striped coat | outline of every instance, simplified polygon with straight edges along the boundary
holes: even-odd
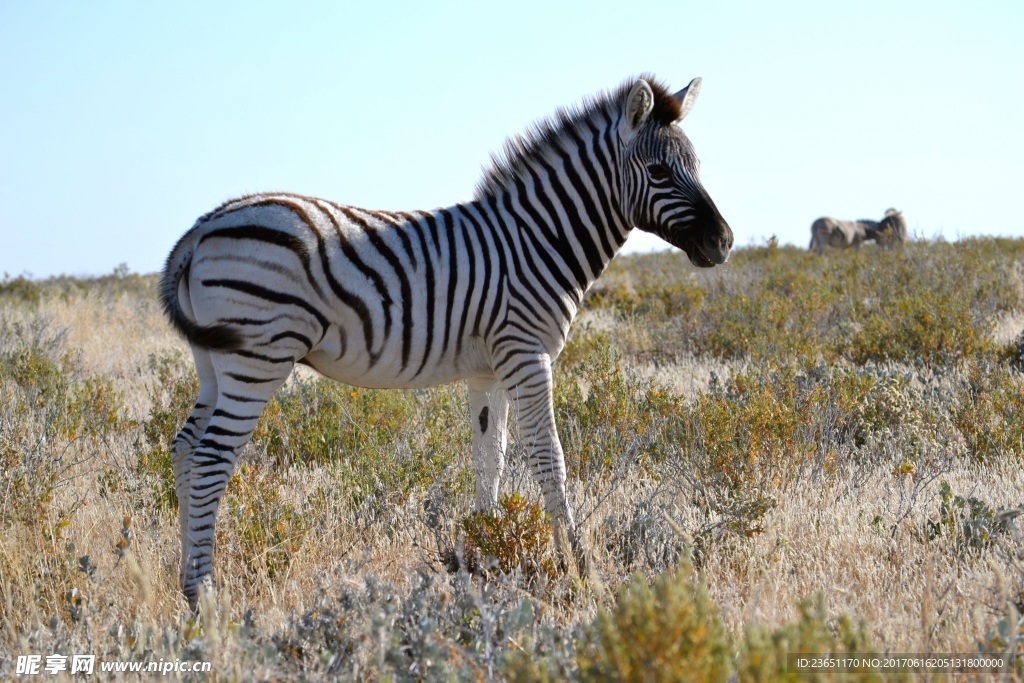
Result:
[[[336,380],[364,387],[424,387],[463,379],[468,385],[478,509],[495,505],[507,438],[507,416],[513,410],[528,452],[530,466],[561,540],[585,558],[565,493],[565,466],[553,415],[551,364],[560,352],[584,294],[625,241],[633,226],[652,232],[685,251],[694,265],[707,268],[727,261],[733,233],[699,182],[696,155],[677,123],[693,105],[700,79],[674,95],[651,78],[638,78],[573,110],[565,110],[509,143],[482,180],[473,201],[431,211],[370,211],[316,198],[284,193],[252,195],[228,202],[200,218],[171,251],[162,280],[161,299],[171,321],[190,342],[201,384],[196,406],[172,447],[182,538],[181,582],[190,603],[195,604],[199,585],[212,576],[213,536],[217,508],[240,449],[248,442],[264,406],[300,362]]]

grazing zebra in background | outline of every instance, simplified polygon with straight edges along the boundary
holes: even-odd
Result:
[[[733,243],[732,231],[698,180],[698,158],[678,123],[694,105],[701,79],[674,94],[646,75],[538,124],[524,136],[511,139],[479,185],[472,201],[427,212],[370,211],[291,193],[257,194],[230,201],[200,218],[175,246],[166,263],[159,296],[172,324],[189,340],[201,384],[196,405],[172,446],[182,539],[181,586],[194,608],[200,583],[211,578],[215,514],[240,450],[249,440],[264,407],[299,361],[342,383],[374,388],[414,388],[465,380],[468,384],[477,509],[494,507],[504,463],[509,407],[515,412],[533,477],[539,483],[563,553],[567,541],[580,560],[584,557],[565,493],[566,471],[553,413],[551,364],[560,352],[583,296],[637,226],[682,249],[696,266],[709,267],[726,262]]]
[[[862,219],[857,221],[844,221],[829,217],[823,217],[815,220],[811,227],[812,236],[809,249],[822,255],[829,246],[841,249],[852,247],[857,250],[863,242],[873,240],[883,246],[892,247],[906,240],[906,224],[900,212],[890,207],[886,212],[885,217],[880,221]]]
[[[901,245],[907,240],[907,226],[901,212],[893,208],[889,208],[886,212],[884,218],[878,223],[878,227],[875,231],[875,239],[878,244],[882,246],[890,249]]]

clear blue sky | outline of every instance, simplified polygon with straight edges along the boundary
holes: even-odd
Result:
[[[534,120],[646,70],[678,89],[698,74],[704,78],[701,96],[684,126],[702,160],[703,180],[736,234],[738,244],[758,244],[774,233],[783,241],[806,247],[811,222],[820,215],[879,218],[890,205],[903,210],[911,231],[923,236],[1024,235],[1021,201],[1024,160],[1024,4],[1021,0],[793,2],[488,2],[46,2],[4,0],[0,2],[0,275],[102,274],[122,263],[139,272],[156,272],[176,239],[200,215],[231,196],[262,190],[290,190],[372,208],[425,209],[469,199],[490,153]],[[627,248],[650,248],[653,238],[630,243]]]

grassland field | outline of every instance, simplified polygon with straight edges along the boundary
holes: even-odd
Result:
[[[405,392],[350,388],[298,371],[269,406],[228,487],[219,515],[215,559],[217,589],[203,598],[199,617],[190,612],[178,586],[179,540],[168,446],[190,410],[197,386],[186,343],[166,323],[156,298],[157,277],[119,269],[104,277],[36,280],[6,276],[0,283],[0,679],[18,679],[17,656],[91,654],[102,660],[211,662],[211,673],[171,672],[171,680],[385,680],[638,681],[919,680],[916,674],[795,674],[786,657],[795,653],[996,653],[1010,656],[1007,669],[973,679],[1022,680],[1024,645],[1024,374],[1024,240],[977,238],[958,241],[917,240],[893,251],[870,247],[820,257],[775,243],[741,248],[724,267],[698,271],[677,252],[618,257],[588,295],[555,370],[556,416],[570,474],[569,495],[587,540],[596,576],[583,580],[559,567],[520,444],[511,443],[499,514],[474,514],[467,400],[461,385]]]

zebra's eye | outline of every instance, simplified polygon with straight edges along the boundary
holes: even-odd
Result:
[[[657,163],[647,165],[647,170],[651,178],[657,180],[664,180],[670,178],[672,174],[671,170],[665,165]]]

